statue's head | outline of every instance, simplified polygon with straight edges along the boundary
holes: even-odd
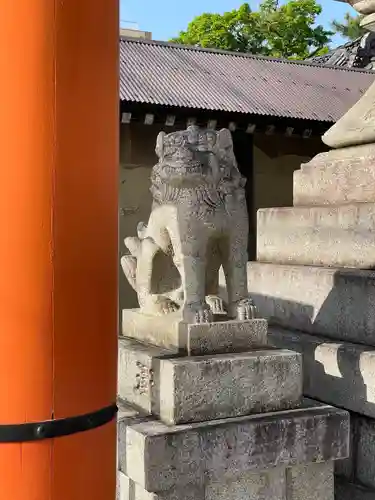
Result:
[[[153,170],[151,178],[152,184],[151,189],[154,199],[160,202],[173,199],[178,203],[178,194],[180,189],[199,190],[222,193],[235,191],[244,185],[244,180],[239,173],[233,149],[232,135],[228,129],[218,131],[207,129],[202,129],[196,126],[190,126],[185,130],[167,134],[161,131],[157,138],[156,151],[159,161]]]
[[[157,138],[156,149],[156,153],[159,159],[158,168],[158,172],[163,181],[176,186],[185,187],[198,185],[211,182],[215,171],[216,152],[217,134],[214,130],[203,130],[196,126],[190,126],[186,130],[170,133],[160,132]]]

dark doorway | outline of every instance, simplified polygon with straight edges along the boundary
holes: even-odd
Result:
[[[240,130],[232,133],[234,151],[240,172],[247,180],[245,189],[246,193],[246,198],[249,220],[248,260],[256,260],[256,214],[254,208],[254,193],[253,158],[253,138],[252,134],[248,134],[244,131]]]

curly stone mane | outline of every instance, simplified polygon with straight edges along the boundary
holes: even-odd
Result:
[[[233,150],[232,140],[228,138],[227,130],[218,132],[212,131],[206,131],[206,137],[199,136],[187,144],[186,135],[192,131],[188,129],[182,133],[159,134],[156,151],[159,157],[159,162],[152,168],[150,189],[154,202],[159,205],[168,204],[178,204],[189,199],[189,204],[201,209],[212,210],[226,206],[226,198],[235,194],[244,195],[245,178],[239,172]],[[193,186],[188,184],[189,178],[194,176],[195,182]],[[182,181],[178,183],[172,181],[173,176],[178,177]],[[208,134],[210,142],[206,139]],[[178,150],[178,156],[174,154]]]

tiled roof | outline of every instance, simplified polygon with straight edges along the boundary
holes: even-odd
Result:
[[[338,66],[345,68],[360,68],[370,70],[375,70],[375,32],[368,32],[363,36],[355,40],[346,43],[332,50],[326,54],[320,56],[312,57],[309,61],[313,63],[321,65]]]
[[[120,99],[124,101],[179,107],[294,118],[333,122],[340,118],[359,98],[375,79],[374,73],[368,71],[328,67],[311,63],[272,59],[258,56],[181,46],[160,42],[129,39],[120,39]]]

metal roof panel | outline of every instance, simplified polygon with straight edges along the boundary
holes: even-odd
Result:
[[[338,120],[361,96],[375,79],[374,72],[323,66],[311,63],[281,60],[243,54],[181,46],[162,42],[128,39],[120,39],[120,99],[125,101],[210,110],[283,117],[288,117],[331,122]]]

